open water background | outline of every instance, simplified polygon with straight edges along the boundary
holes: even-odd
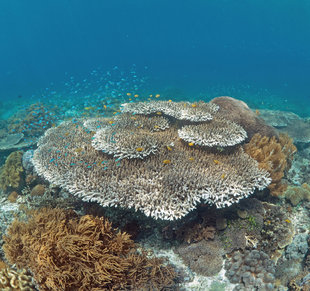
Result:
[[[51,98],[51,92],[60,92],[63,98],[81,98],[94,88],[91,85],[78,95],[72,96],[73,89],[67,90],[70,85],[74,86],[82,80],[97,77],[99,82],[107,82],[107,76],[102,80],[91,72],[99,68],[103,72],[108,72],[116,67],[128,78],[137,75],[137,79],[145,85],[144,92],[157,92],[172,98],[195,99],[212,98],[219,95],[230,95],[244,100],[254,107],[287,110],[291,110],[303,116],[310,116],[310,0],[215,0],[115,0],[111,1],[101,0],[0,0],[0,103],[10,102],[14,104],[27,103],[29,98]],[[68,80],[72,81],[68,86]]]

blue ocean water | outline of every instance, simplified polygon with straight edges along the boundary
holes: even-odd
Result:
[[[134,65],[139,78],[144,80],[145,92],[158,92],[174,98],[193,99],[211,98],[221,95],[230,95],[244,100],[256,108],[268,108],[294,111],[303,116],[309,116],[310,51],[310,2],[305,0],[296,1],[286,0],[255,1],[243,0],[192,1],[136,0],[132,1],[120,0],[111,1],[53,0],[42,1],[2,0],[0,4],[0,100],[4,105],[8,100],[22,103],[32,96],[36,97],[49,96],[51,92],[62,92],[62,98],[71,98],[64,84],[73,79],[78,83],[85,79],[89,79],[91,73],[98,68],[105,74],[117,66],[123,75],[129,77]]]

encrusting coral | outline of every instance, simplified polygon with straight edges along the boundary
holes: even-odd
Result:
[[[245,152],[253,158],[258,161],[259,167],[266,170],[270,173],[272,180],[271,184],[268,187],[272,196],[281,196],[285,190],[287,185],[282,183],[282,179],[285,173],[289,168],[294,154],[297,150],[293,143],[291,138],[284,134],[280,134],[278,139],[275,137],[269,137],[265,136],[263,137],[259,134],[255,134],[250,141],[250,142],[244,145]]]
[[[144,112],[144,107],[152,107],[152,113],[155,109],[175,116],[163,116],[169,120],[170,126],[158,131],[154,131],[144,122],[154,116],[123,113],[113,119],[107,120],[99,119],[95,121],[76,120],[68,121],[48,130],[38,143],[38,149],[34,151],[33,162],[36,172],[50,182],[60,186],[84,200],[97,202],[104,206],[118,206],[140,210],[149,216],[169,220],[181,218],[194,208],[203,200],[220,208],[225,207],[237,202],[253,193],[255,189],[263,189],[271,182],[268,172],[263,169],[259,169],[257,162],[244,152],[241,146],[237,144],[240,140],[234,141],[235,147],[225,148],[197,146],[193,143],[187,143],[179,137],[178,130],[184,121],[175,119],[180,113],[173,111],[170,107],[184,107],[183,103],[172,104],[168,101],[157,106],[144,103],[134,104],[126,107],[127,111]],[[181,117],[190,119],[191,110],[216,113],[213,107],[201,102],[191,104],[186,104],[190,109],[185,109]],[[213,119],[209,121],[209,128],[212,128]],[[218,122],[213,127],[218,129]],[[193,121],[186,120],[188,125]]]
[[[4,238],[3,250],[8,261],[20,268],[28,268],[33,274],[41,290],[77,290],[81,291],[94,290],[145,290],[160,290],[164,287],[171,285],[176,275],[172,267],[164,264],[164,259],[148,257],[145,251],[138,252],[135,244],[127,233],[114,229],[109,221],[102,217],[95,217],[88,215],[80,217],[73,212],[59,209],[41,209],[33,212],[26,222],[15,220],[8,229],[7,234]]]
[[[23,153],[20,151],[15,151],[10,154],[7,158],[5,163],[1,171],[0,176],[0,188],[4,190],[5,191],[9,189],[16,189],[20,188],[22,181],[23,168],[22,165],[22,157]]]

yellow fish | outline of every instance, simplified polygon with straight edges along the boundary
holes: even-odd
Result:
[[[172,161],[167,159],[162,161],[164,162],[162,163],[166,164],[170,164],[171,162]]]
[[[194,146],[194,144],[195,143],[191,142],[187,144],[190,146]]]

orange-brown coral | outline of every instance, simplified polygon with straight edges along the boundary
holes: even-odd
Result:
[[[23,173],[24,171],[22,165],[22,160],[23,152],[19,151],[14,151],[16,152],[13,152],[8,156],[0,174],[0,188],[6,191],[6,190],[11,189],[16,189],[20,188],[23,182]]]
[[[172,284],[175,274],[171,266],[165,266],[162,259],[148,257],[144,251],[138,253],[135,244],[127,233],[114,229],[109,221],[104,218],[95,217],[88,215],[80,217],[73,212],[59,209],[44,209],[34,211],[30,216],[27,222],[16,221],[9,227],[8,232],[4,239],[5,243],[3,247],[6,257],[10,263],[15,264],[20,268],[29,267],[42,290],[142,290],[146,288],[159,290],[163,287]]]
[[[272,183],[268,187],[272,196],[278,196],[282,194],[286,189],[287,185],[282,183],[282,178],[284,177],[284,173],[290,168],[292,159],[294,154],[297,150],[289,136],[284,134],[280,134],[278,139],[275,137],[269,137],[265,136],[263,137],[259,134],[255,134],[252,138],[249,143],[245,144],[244,148],[246,153],[247,153],[253,158],[258,161],[260,168],[267,170],[270,174],[272,179]]]

